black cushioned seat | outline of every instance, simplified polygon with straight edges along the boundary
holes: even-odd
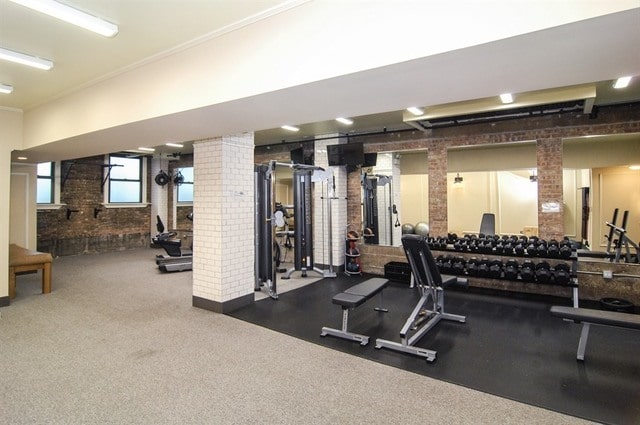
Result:
[[[353,308],[357,307],[365,302],[367,298],[363,296],[344,292],[337,294],[333,297],[332,302],[335,304],[348,308]]]
[[[581,308],[577,308],[560,306],[552,306],[550,311],[554,315],[560,317],[577,321],[584,321],[597,324],[635,329],[640,329],[640,315],[610,311],[597,310]]]
[[[369,298],[376,294],[380,290],[384,288],[388,283],[388,279],[378,278],[372,278],[353,286],[344,291],[344,293],[363,296]]]
[[[640,315],[610,311],[606,311],[564,306],[552,306],[550,310],[552,315],[582,323],[582,330],[578,346],[577,355],[577,359],[583,361],[585,356],[586,346],[589,334],[590,325],[599,325],[640,330]]]

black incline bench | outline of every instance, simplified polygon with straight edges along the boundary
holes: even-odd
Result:
[[[581,335],[578,346],[577,355],[577,360],[584,361],[585,350],[589,334],[590,325],[597,325],[640,330],[640,315],[611,311],[606,311],[582,308],[577,308],[561,306],[552,306],[550,310],[552,315],[583,324]]]
[[[343,314],[342,325],[342,329],[337,329],[326,327],[322,328],[321,336],[325,336],[330,335],[355,341],[359,341],[362,346],[367,345],[369,341],[369,336],[353,333],[348,331],[348,319],[349,311],[358,307],[380,292],[380,306],[373,309],[377,311],[387,312],[388,310],[383,307],[383,289],[388,285],[388,280],[383,278],[372,278],[355,285],[342,292],[335,295],[332,299],[333,304],[341,305]]]

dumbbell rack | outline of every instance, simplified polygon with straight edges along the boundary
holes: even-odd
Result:
[[[357,244],[360,239],[359,235],[352,225],[347,225],[345,233],[345,273],[349,276],[362,274],[362,269],[360,261],[360,253]],[[349,264],[357,264],[357,269],[351,270]]]
[[[443,251],[449,253],[444,255],[433,254],[437,262],[440,258],[439,266],[441,273],[463,275],[473,278],[517,282],[527,285],[549,285],[559,287],[572,288],[573,307],[578,307],[577,255],[574,249],[568,250],[564,247],[561,257],[558,249],[552,256],[546,255],[547,251],[542,249],[538,250],[538,246],[547,242],[536,238],[526,238],[530,249],[520,247],[511,251],[496,248],[494,242],[485,246],[478,244],[461,250],[458,236],[449,234],[446,238],[429,238],[429,245],[432,251]],[[505,269],[510,260],[516,260],[518,265],[515,271],[515,278],[511,269],[508,274]],[[453,259],[461,259],[464,263],[464,269],[458,263],[454,269],[453,265]],[[483,266],[482,272],[469,268],[474,260],[477,267]],[[556,273],[562,273],[562,284],[556,283]],[[480,240],[477,235],[466,235],[467,243],[470,236]],[[525,236],[520,236],[519,242],[524,245]],[[559,268],[558,264],[566,264]],[[488,270],[493,266],[490,274]],[[500,264],[499,270],[496,264]]]

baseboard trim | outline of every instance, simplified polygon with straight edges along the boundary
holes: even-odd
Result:
[[[195,296],[192,297],[192,305],[195,307],[218,313],[224,314],[229,313],[254,302],[255,298],[254,294],[252,293],[235,299],[224,302],[219,302]]]
[[[10,300],[9,296],[3,296],[5,297],[0,297],[0,307],[5,307],[10,305]]]

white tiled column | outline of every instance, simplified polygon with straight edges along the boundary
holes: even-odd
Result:
[[[170,223],[168,223],[168,185],[162,186],[155,183],[155,176],[162,170],[168,173],[168,160],[160,157],[153,157],[151,160],[151,188],[150,192],[151,210],[150,232],[151,236],[157,235],[156,220],[156,216],[160,216],[161,219],[165,226],[165,231],[168,231],[171,227]]]
[[[322,135],[317,138],[326,140],[315,140],[314,164],[327,170],[331,169],[335,178],[336,186],[335,195],[336,199],[332,200],[332,248],[333,264],[337,269],[345,264],[345,237],[347,221],[347,203],[346,199],[347,189],[347,174],[345,166],[338,166],[328,167],[327,145],[346,143],[346,139],[340,139],[337,134],[335,139],[327,139],[330,135]],[[321,267],[328,265],[328,219],[326,201],[322,198],[327,196],[327,184],[324,185],[324,194],[322,184],[316,183],[314,187],[314,209],[313,213],[314,221],[314,262]],[[324,215],[322,206],[324,202]]]
[[[253,132],[243,134],[202,141],[194,143],[194,202],[193,305],[208,310],[225,313],[254,301],[254,180],[253,173],[254,143]]]

